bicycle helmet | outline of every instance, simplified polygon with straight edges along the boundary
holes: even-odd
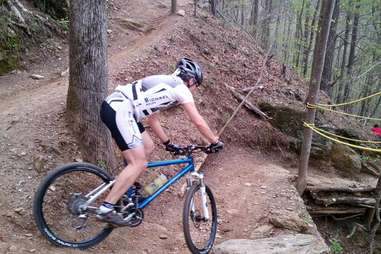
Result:
[[[180,70],[179,76],[184,80],[187,81],[191,78],[195,78],[196,82],[197,82],[197,86],[201,85],[201,84],[203,80],[203,76],[201,68],[196,62],[188,58],[181,58],[176,65],[176,68]]]

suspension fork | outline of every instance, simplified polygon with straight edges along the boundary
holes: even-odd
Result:
[[[201,202],[202,210],[203,214],[203,218],[205,221],[209,220],[209,213],[207,201],[207,197],[206,188],[204,180],[204,176],[202,173],[194,172],[191,175],[196,178],[197,178],[200,186]],[[191,210],[194,214],[195,212],[195,206],[193,198],[191,201]],[[192,184],[191,178],[190,180],[188,177],[187,182],[188,188],[190,188]]]

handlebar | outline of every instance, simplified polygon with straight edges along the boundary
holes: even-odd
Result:
[[[201,146],[192,144],[184,147],[178,147],[178,149],[177,151],[169,152],[175,155],[183,155],[190,156],[193,152],[198,150],[207,153],[211,153],[210,148],[209,150],[207,146]]]

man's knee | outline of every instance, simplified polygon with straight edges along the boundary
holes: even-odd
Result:
[[[144,156],[138,156],[131,158],[129,162],[128,161],[128,165],[130,165],[136,168],[143,169],[146,167],[147,161],[145,154]]]
[[[147,157],[148,155],[149,157],[150,153],[151,155],[154,149],[154,144],[151,140],[151,142],[147,142],[147,144],[145,144],[145,151]]]
[[[146,156],[148,157],[153,151],[154,149],[154,144],[152,140],[148,134],[144,133],[143,134],[143,142]]]

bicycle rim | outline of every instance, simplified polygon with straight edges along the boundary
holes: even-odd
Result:
[[[193,185],[188,191],[186,196],[183,213],[183,227],[185,239],[188,247],[192,253],[209,253],[213,246],[215,240],[217,229],[217,209],[215,200],[212,193],[210,189],[206,185],[207,207],[209,215],[209,219],[206,221],[203,220],[203,215],[201,195],[200,185]]]
[[[81,212],[81,216],[86,215],[86,219],[81,219],[78,214],[73,213],[73,209],[69,209],[77,202],[84,202],[87,193],[103,183],[108,183],[111,179],[103,170],[91,164],[83,163],[72,163],[56,169],[49,174],[41,183],[35,195],[33,211],[36,223],[40,231],[48,240],[56,245],[60,246],[83,249],[93,246],[105,239],[111,232],[113,228],[106,224],[96,221],[95,212]],[[98,207],[105,197],[106,192],[90,205],[93,207]]]

